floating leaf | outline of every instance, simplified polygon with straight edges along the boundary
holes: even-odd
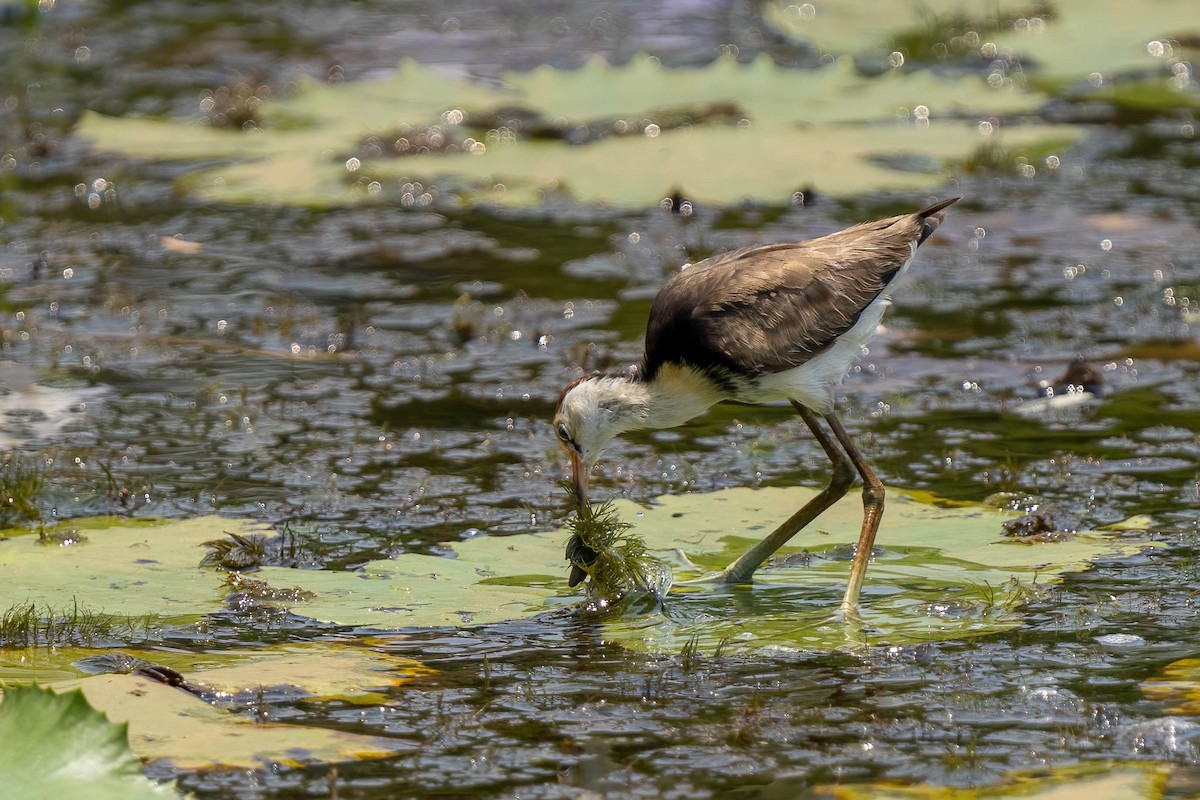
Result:
[[[421,183],[403,202],[421,203],[451,192],[467,203],[535,204],[562,191],[583,202],[645,206],[679,187],[693,199],[722,204],[749,199],[779,203],[805,185],[836,196],[882,189],[927,190],[944,185],[950,164],[965,162],[981,140],[975,125],[980,117],[1032,113],[1048,98],[1015,88],[991,88],[980,75],[909,72],[865,77],[846,62],[808,71],[782,68],[763,56],[746,65],[724,57],[707,66],[669,69],[643,55],[620,67],[596,60],[577,70],[544,69],[502,75],[499,87],[449,77],[407,61],[390,77],[335,86],[304,83],[291,98],[263,102],[263,126],[248,134],[216,130],[192,121],[114,118],[84,113],[75,131],[100,149],[133,157],[187,160],[227,159],[227,163],[190,174],[181,186],[192,194],[217,200],[325,206],[366,201],[385,188]],[[1073,126],[1035,124],[1006,127],[1002,140],[1008,150],[1073,141],[1081,132]],[[396,144],[424,135],[421,147]],[[707,123],[703,109],[723,110]]]
[[[236,664],[205,669],[202,663],[186,674],[190,682],[228,694],[246,693],[264,687],[289,687],[307,701],[339,701],[357,704],[387,704],[388,692],[417,676],[431,673],[430,669],[413,660],[356,646],[332,642],[312,642],[282,646],[244,653],[228,654],[236,657]]]
[[[260,767],[264,762],[298,766],[315,763],[334,763],[392,756],[415,748],[414,744],[403,740],[354,734],[335,730],[270,722],[270,705],[257,709],[258,714],[239,714],[217,708],[190,693],[141,676],[112,674],[95,676],[54,686],[55,690],[81,690],[91,704],[116,720],[129,723],[129,743],[140,759],[162,761],[179,770]]]
[[[199,567],[205,552],[204,543],[231,531],[247,537],[270,530],[255,522],[215,517],[170,521],[101,517],[74,520],[44,529],[49,537],[75,531],[74,545],[46,545],[34,535],[14,536],[0,545],[0,571],[4,576],[3,599],[10,606],[33,606],[51,613],[79,609],[113,616],[148,618],[160,623],[187,621],[222,609],[225,574]]]
[[[57,694],[49,689],[34,687],[13,687],[5,690],[0,710],[0,774],[3,778],[3,796],[8,800],[46,800],[50,798],[88,798],[92,800],[160,800],[165,797],[179,797],[171,784],[155,784],[143,776],[140,762],[129,747],[126,724],[115,724],[90,705],[79,690]]]
[[[637,648],[678,653],[690,640],[704,651],[773,647],[826,649],[861,643],[903,643],[981,635],[1020,625],[1020,606],[1037,595],[1039,587],[1063,574],[1085,569],[1093,559],[1128,555],[1152,544],[1119,532],[1081,532],[1052,541],[1029,541],[1003,536],[1002,525],[1013,513],[975,506],[942,507],[892,494],[863,596],[860,626],[848,626],[836,615],[849,567],[849,546],[856,540],[861,522],[861,501],[852,495],[836,505],[803,532],[747,585],[677,585],[664,602],[665,614],[633,615],[606,620],[606,638]],[[299,587],[310,596],[287,607],[294,613],[333,623],[388,628],[481,624],[531,616],[564,607],[581,597],[566,590],[565,532],[500,537],[479,537],[450,545],[454,558],[409,554],[367,564],[360,573],[265,568],[257,575],[276,588]],[[618,511],[653,553],[673,564],[677,579],[697,578],[725,566],[815,493],[808,488],[736,490],[665,497],[650,509],[618,502]]]
[[[289,698],[311,701],[339,700],[344,702],[386,704],[389,693],[412,678],[430,673],[430,669],[413,660],[342,642],[322,640],[246,650],[190,652],[173,649],[102,649],[78,647],[35,647],[0,650],[0,681],[7,683],[48,683],[68,681],[100,673],[129,672],[118,668],[121,664],[154,664],[175,670],[199,690],[232,695],[266,689],[283,691]]]
[[[1082,80],[1093,73],[1106,76],[1163,66],[1166,59],[1184,54],[1171,43],[1191,30],[1195,9],[1193,0],[1160,0],[1147,4],[1097,3],[1090,0],[1057,0],[1053,3],[983,0],[924,0],[915,14],[913,5],[856,0],[819,4],[811,15],[789,0],[772,0],[763,11],[768,22],[782,33],[833,55],[885,53],[895,49],[897,34],[919,27],[944,34],[943,45],[950,45],[952,36],[969,37],[978,59],[1010,55],[1019,75],[1044,85]],[[985,22],[956,31],[941,24],[950,20]],[[1157,40],[1165,44],[1164,51],[1150,46]]]
[[[998,786],[971,788],[923,785],[904,787],[888,784],[857,784],[813,787],[805,795],[817,800],[988,800],[1003,798],[1023,798],[1027,800],[1160,800],[1167,786],[1172,768],[1168,765],[1149,763],[1114,764],[1103,762],[1009,774]]]

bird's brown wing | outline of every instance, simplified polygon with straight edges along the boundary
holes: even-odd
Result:
[[[799,366],[823,350],[854,325],[862,311],[880,294],[914,252],[913,248],[935,230],[949,201],[912,214],[866,223],[808,242],[759,246],[720,254],[673,275],[652,304],[646,339],[645,376],[649,380],[663,363],[681,362],[712,371],[746,375],[776,372]]]

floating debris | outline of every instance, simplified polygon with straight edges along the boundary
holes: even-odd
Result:
[[[1080,521],[1076,518],[1047,509],[1041,509],[1015,519],[1002,523],[1002,531],[1005,536],[1014,537],[1036,541],[1058,541],[1075,536],[1080,528]]]

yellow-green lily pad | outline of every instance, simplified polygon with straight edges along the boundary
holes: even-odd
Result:
[[[270,707],[263,709],[266,719],[219,709],[190,693],[141,676],[108,674],[53,685],[56,691],[82,690],[89,703],[116,722],[128,722],[130,746],[140,759],[165,763],[178,770],[198,770],[218,768],[255,768],[271,762],[297,767],[314,763],[334,763],[387,757],[413,750],[416,744],[400,739],[362,735],[329,729],[269,722]]]
[[[818,800],[998,800],[1002,798],[1024,798],[1028,800],[1160,800],[1168,784],[1172,769],[1170,765],[1151,763],[1122,763],[1098,762],[1035,771],[1010,773],[999,785],[967,788],[928,785],[902,786],[880,783],[814,787],[806,795]]]
[[[5,577],[0,592],[0,607],[33,607],[35,612],[68,619],[77,612],[101,613],[114,617],[143,618],[156,624],[188,622],[223,608],[225,573],[200,567],[205,542],[232,532],[247,536],[270,530],[251,521],[208,516],[187,520],[135,520],[113,517],[79,519],[46,528],[43,535],[17,535],[0,541],[0,573]]]
[[[982,58],[1012,53],[1023,77],[1042,84],[1081,80],[1095,73],[1103,78],[1164,65],[1164,59],[1185,54],[1171,40],[1195,33],[1193,0],[1157,0],[1152,3],[1098,3],[1091,0],[1058,0],[1052,4],[1015,0],[925,0],[919,5],[854,0],[806,5],[785,0],[773,0],[763,9],[767,21],[780,32],[830,55],[886,53],[894,49],[898,32],[928,28],[939,19],[958,18],[983,22],[1004,18],[1008,21],[996,30],[977,29],[970,42]],[[1153,46],[1154,42],[1165,44],[1165,49]],[[960,36],[973,32],[965,30],[956,32]]]
[[[237,663],[205,669],[203,656],[197,658],[196,668],[187,674],[189,681],[200,686],[231,694],[248,692],[260,687],[290,686],[301,692],[306,701],[334,701],[379,705],[388,703],[390,693],[414,677],[431,674],[432,670],[413,660],[349,644],[320,641],[274,647],[252,652],[237,653]]]
[[[504,73],[496,86],[446,76],[408,61],[389,77],[334,86],[305,83],[290,98],[267,100],[262,107],[262,126],[247,134],[214,130],[192,120],[120,118],[84,113],[75,131],[101,150],[137,158],[187,160],[227,159],[222,165],[196,171],[181,181],[181,189],[217,201],[325,206],[361,202],[418,181],[415,195],[452,194],[467,203],[537,204],[551,194],[565,193],[582,202],[644,207],[677,189],[700,201],[723,204],[752,200],[782,203],[803,186],[840,197],[878,189],[930,190],[944,185],[954,164],[963,163],[983,140],[975,125],[982,117],[1013,117],[1035,111],[1047,98],[1037,92],[1008,87],[990,88],[982,76],[907,72],[865,77],[846,60],[820,69],[783,69],[764,56],[744,65],[726,57],[707,66],[670,69],[645,55],[619,67],[596,60],[577,70],[538,69],[528,73]],[[1005,127],[1002,145],[1018,153],[1048,142],[1071,143],[1081,130],[1069,125],[1030,124]],[[453,147],[389,158],[361,146],[370,136],[386,144],[404,137],[401,131],[433,130]],[[574,141],[541,138],[494,120],[532,114],[546,126],[564,132],[588,127],[607,134]],[[688,109],[714,104],[726,109],[723,120],[667,126],[665,119]]]
[[[1001,526],[1013,514],[981,506],[942,507],[891,494],[862,600],[861,619],[849,626],[837,613],[849,566],[848,548],[857,538],[862,513],[860,500],[852,495],[834,506],[780,552],[780,560],[759,570],[752,585],[726,586],[722,584],[676,585],[664,603],[664,613],[633,613],[605,620],[606,637],[635,648],[676,653],[692,642],[702,651],[777,648],[835,648],[863,643],[898,644],[979,635],[1013,628],[1021,624],[1021,605],[1062,574],[1085,569],[1094,559],[1126,556],[1152,545],[1136,532],[1096,531],[1034,541],[1002,535]],[[303,598],[287,606],[293,613],[339,624],[388,628],[485,624],[561,610],[581,597],[566,588],[565,531],[555,533],[476,538],[448,545],[454,557],[403,554],[394,559],[370,562],[358,573],[267,568],[257,575],[276,589],[302,588]],[[662,498],[651,508],[618,502],[618,512],[652,553],[675,565],[677,579],[696,578],[726,565],[814,494],[810,488],[734,490]]]
[[[264,688],[288,687],[290,698],[316,702],[334,700],[359,704],[386,704],[392,691],[414,678],[429,674],[433,671],[414,660],[339,641],[320,640],[244,650],[192,652],[175,649],[101,649],[78,647],[0,648],[0,684],[52,684],[115,670],[102,668],[110,661],[132,664],[148,663],[174,669],[197,688],[234,696]]]

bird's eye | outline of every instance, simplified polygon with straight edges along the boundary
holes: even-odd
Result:
[[[559,439],[565,442],[570,442],[570,433],[567,427],[564,423],[560,423],[557,427],[557,435]]]

